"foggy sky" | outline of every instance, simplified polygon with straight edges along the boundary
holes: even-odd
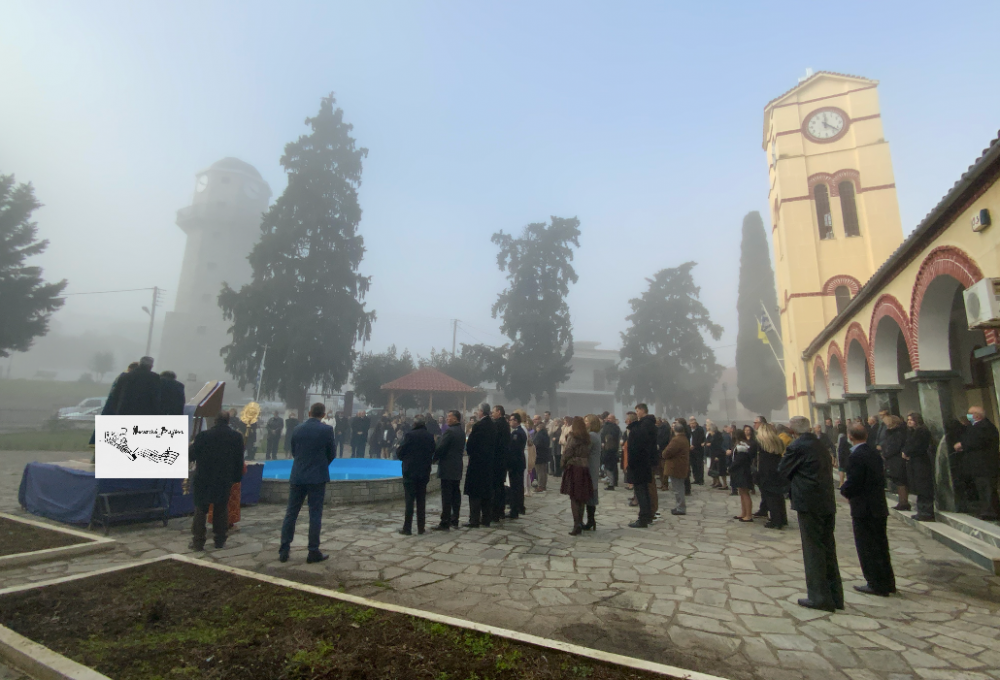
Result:
[[[617,348],[630,298],[638,296],[655,270],[692,260],[706,307],[727,332],[715,345],[721,364],[733,363],[740,231],[744,213],[758,209],[768,224],[766,155],[761,147],[763,105],[795,85],[807,66],[878,79],[884,129],[891,146],[904,231],[909,233],[996,134],[1000,121],[993,48],[979,28],[1000,20],[999,3],[637,3],[443,3],[51,2],[2,0],[0,28],[0,171],[33,183],[43,208],[34,214],[50,250],[37,259],[49,280],[69,279],[69,293],[155,286],[167,288],[166,309],[172,309],[186,237],[174,223],[176,211],[192,202],[194,174],[227,155],[255,165],[278,197],[286,184],[278,160],[286,143],[305,133],[304,119],[317,113],[321,96],[334,91],[360,146],[369,148],[360,195],[367,252],[360,271],[374,276],[368,303],[379,314],[369,348],[380,350],[392,343],[421,354],[451,345],[451,318],[464,320],[459,342],[503,342],[489,309],[504,284],[489,235],[555,216],[580,218],[582,235],[574,266],[581,278],[569,297],[575,338]],[[53,328],[68,333],[126,328],[144,345],[148,293],[72,297],[53,320]]]

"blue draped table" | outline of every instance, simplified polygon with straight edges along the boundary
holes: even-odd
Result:
[[[54,464],[33,462],[26,465],[19,488],[18,498],[20,505],[33,514],[72,524],[86,524],[90,522],[95,500],[99,494],[117,491],[140,490],[161,490],[168,500],[168,517],[177,517],[193,513],[193,496],[183,494],[181,479],[97,479],[94,472]],[[253,505],[259,503],[263,464],[248,464],[241,486],[241,505]]]

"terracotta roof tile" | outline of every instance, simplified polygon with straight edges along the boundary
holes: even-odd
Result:
[[[423,367],[410,374],[380,386],[382,390],[401,391],[434,392],[469,393],[476,392],[474,388],[467,385],[446,375],[440,371],[431,367]]]

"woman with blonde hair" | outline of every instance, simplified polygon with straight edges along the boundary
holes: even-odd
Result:
[[[584,506],[594,494],[589,465],[591,442],[588,430],[583,418],[577,417],[572,419],[561,456],[562,477],[561,486],[561,493],[570,497],[574,525],[570,535],[582,534]]]
[[[769,521],[765,524],[765,528],[780,529],[787,525],[787,519],[785,503],[785,494],[788,488],[788,481],[778,473],[778,466],[786,448],[786,442],[772,423],[762,423],[758,429],[756,435],[758,446],[758,482],[761,492],[763,505],[769,515]]]
[[[590,448],[588,460],[588,466],[593,488],[592,497],[586,502],[587,521],[582,529],[596,531],[596,507],[598,503],[598,493],[601,459],[601,447],[600,432],[602,424],[600,417],[595,414],[589,414],[584,419],[588,429],[590,441]]]

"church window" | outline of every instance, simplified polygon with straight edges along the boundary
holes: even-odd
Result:
[[[856,207],[855,192],[854,182],[848,180],[840,183],[838,186],[844,223],[845,235],[849,237],[856,236],[860,236],[860,231]]]
[[[837,311],[837,315],[841,314],[851,301],[851,294],[850,289],[846,286],[838,286],[835,290],[835,296]]]
[[[814,189],[814,195],[816,206],[820,238],[823,239],[834,239],[832,215],[829,198],[829,191],[826,185],[821,183],[816,185]]]

